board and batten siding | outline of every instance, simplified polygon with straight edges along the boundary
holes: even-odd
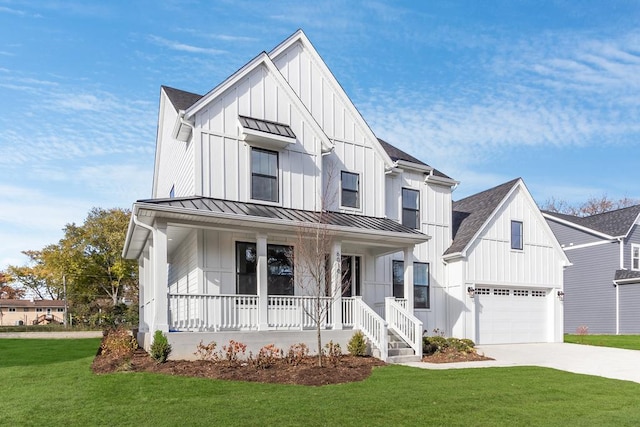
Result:
[[[322,164],[320,153],[322,141],[304,117],[303,113],[265,67],[259,66],[235,85],[231,87],[196,114],[196,127],[200,136],[202,171],[202,192],[204,196],[251,203],[250,184],[250,160],[251,146],[242,140],[238,119],[239,115],[278,122],[289,125],[296,136],[296,143],[282,149],[264,147],[279,153],[279,198],[278,205],[295,209],[316,210],[320,205],[321,174]]]
[[[578,327],[587,326],[590,333],[612,334],[616,332],[616,322],[615,289],[613,285],[614,274],[619,265],[619,245],[616,241],[606,244],[564,251],[573,265],[565,269],[564,280],[564,301],[565,319],[564,324],[566,333],[575,333]]]
[[[175,250],[171,254],[169,261],[168,273],[169,293],[198,293],[198,263],[197,230],[191,230]]]
[[[632,284],[628,285],[618,285],[619,299],[619,334],[640,334],[640,284]]]
[[[522,285],[538,287],[562,287],[562,269],[558,268],[562,260],[546,227],[543,220],[537,213],[537,207],[531,203],[529,199],[522,194],[522,189],[518,188],[499,209],[468,250],[465,278],[468,282],[491,283],[497,285]],[[511,250],[511,220],[523,222],[523,250]]]
[[[192,140],[185,142],[174,140],[172,133],[174,124],[178,114],[163,91],[161,98],[160,131],[158,146],[156,155],[158,159],[157,172],[157,181],[154,186],[153,198],[169,198],[172,186],[176,197],[189,196],[195,195],[194,144]]]
[[[324,64],[315,60],[314,55],[307,51],[301,43],[295,43],[272,60],[278,69],[335,147],[326,166],[332,169],[331,174],[338,177],[341,170],[361,174],[361,208],[355,212],[370,216],[383,217],[385,207],[384,164],[379,152],[381,148],[364,121]],[[335,184],[330,183],[325,187],[331,192],[326,198],[332,201],[337,188]],[[328,206],[343,212],[352,212],[352,210],[340,208],[339,200]],[[325,173],[325,183],[327,178]]]

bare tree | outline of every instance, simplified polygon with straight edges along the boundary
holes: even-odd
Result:
[[[583,217],[604,213],[632,206],[640,203],[640,200],[627,197],[626,196],[618,200],[611,200],[605,193],[600,197],[591,197],[586,201],[580,204],[570,204],[564,200],[552,197],[539,207],[543,210],[576,216]]]
[[[337,191],[331,186],[336,178],[334,165],[329,164],[330,167],[325,176],[324,190],[321,199],[322,208],[320,212],[316,212],[315,222],[307,222],[298,224],[293,253],[289,254],[291,262],[295,267],[295,286],[302,291],[304,295],[312,297],[313,303],[309,306],[303,304],[305,314],[315,323],[318,351],[318,364],[322,367],[322,326],[327,320],[334,303],[341,295],[343,274],[341,266],[341,255],[332,253],[335,240],[335,233],[330,230],[327,221],[331,213],[326,210],[327,206],[332,206],[337,196]]]

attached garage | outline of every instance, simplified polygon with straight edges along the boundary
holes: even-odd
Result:
[[[550,289],[537,289],[518,287],[506,287],[476,286],[474,296],[476,319],[476,343],[483,344],[525,343],[549,342],[549,321],[554,318],[549,313],[550,306],[549,302]]]

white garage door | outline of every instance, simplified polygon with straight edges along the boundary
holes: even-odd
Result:
[[[483,287],[476,287],[475,294],[477,338],[477,344],[523,343],[548,342],[548,290],[517,288]]]

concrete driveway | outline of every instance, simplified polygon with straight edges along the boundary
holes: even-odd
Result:
[[[564,343],[538,343],[530,344],[486,345],[478,346],[478,352],[495,360],[490,361],[438,364],[425,363],[421,362],[407,363],[406,365],[429,369],[446,369],[521,366],[541,366],[575,373],[591,375],[640,383],[640,351]]]

